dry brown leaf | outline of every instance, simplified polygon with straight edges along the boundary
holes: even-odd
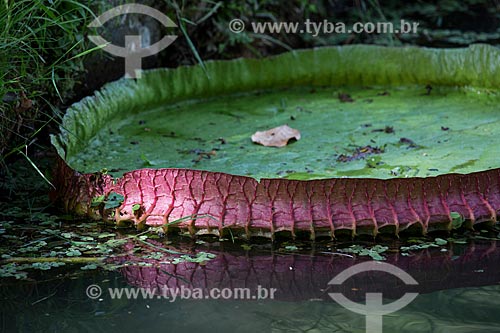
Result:
[[[287,145],[290,139],[300,140],[301,136],[299,131],[290,127],[286,125],[283,125],[278,127],[270,129],[266,131],[258,131],[253,134],[251,138],[253,142],[266,146],[279,147],[283,147]]]

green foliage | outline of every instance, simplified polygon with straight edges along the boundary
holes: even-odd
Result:
[[[76,74],[83,71],[82,58],[70,61],[89,49],[85,36],[86,22],[93,18],[93,14],[89,8],[82,3],[72,0],[5,0],[0,3],[0,62],[0,123],[0,154],[8,147],[12,149],[8,154],[16,152],[30,141],[49,120],[59,117],[53,104],[66,101],[73,96]],[[18,144],[17,148],[13,143]]]
[[[450,238],[447,240],[440,238],[435,238],[434,241],[428,241],[424,238],[415,238],[407,243],[414,243],[410,245],[400,246],[401,255],[406,256],[410,255],[411,251],[418,251],[433,248],[437,248],[441,247],[441,251],[445,252],[447,250],[445,246],[447,246],[449,242],[458,244],[458,242],[455,242],[454,239]]]
[[[458,2],[452,0],[438,2],[427,0],[411,3],[396,1],[360,0],[356,1],[335,1],[317,0],[313,1],[293,0],[284,2],[275,0],[213,1],[191,2],[165,0],[167,13],[177,18],[182,31],[181,36],[174,46],[180,53],[168,55],[178,63],[196,63],[203,59],[223,58],[228,59],[243,56],[260,57],[281,52],[285,50],[330,45],[365,43],[370,44],[390,45],[419,44],[423,42],[429,45],[438,45],[464,46],[476,42],[485,42],[498,43],[498,6],[492,1],[470,0]],[[420,22],[418,34],[372,33],[355,34],[351,33],[322,33],[317,36],[305,33],[290,34],[285,32],[264,34],[253,32],[249,27],[252,22],[267,22],[271,23],[290,22],[302,23],[307,19],[316,22],[344,22],[348,27],[357,22],[391,22],[397,28],[402,20]],[[248,27],[242,33],[232,33],[228,28],[229,22],[236,18],[241,19]]]
[[[80,256],[82,255],[81,251],[78,251],[80,250],[74,248],[70,248],[65,254],[67,255],[65,256],[71,257]]]
[[[387,246],[377,245],[370,247],[365,247],[362,245],[355,244],[347,248],[341,249],[339,249],[339,252],[354,254],[361,256],[368,256],[377,261],[382,261],[386,259],[382,254],[388,250],[389,249]]]
[[[199,263],[203,263],[213,259],[217,256],[213,254],[201,251],[203,252],[197,252],[195,256],[191,255],[181,255],[180,257],[172,259],[172,264],[177,264],[185,262]]]

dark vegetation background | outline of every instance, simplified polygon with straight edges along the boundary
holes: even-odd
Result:
[[[210,59],[230,59],[240,57],[263,57],[295,49],[320,46],[364,43],[396,46],[413,45],[435,47],[462,47],[478,42],[496,45],[500,43],[500,0],[430,1],[327,0],[309,1],[300,0],[284,1],[271,0],[259,1],[151,1],[136,1],[151,6],[165,13],[179,26],[166,32],[154,19],[130,15],[123,19],[115,18],[97,33],[116,44],[123,44],[124,34],[149,34],[153,44],[166,33],[180,36],[173,45],[155,56],[143,59],[143,68],[168,67],[197,64]],[[29,197],[34,189],[45,194],[49,187],[42,177],[49,179],[54,154],[50,149],[48,134],[56,131],[67,107],[83,97],[91,94],[105,83],[121,78],[125,66],[122,58],[114,58],[98,49],[85,38],[92,32],[86,27],[96,16],[113,7],[127,2],[118,0],[83,1],[65,0],[5,0],[0,3],[0,111],[0,202]],[[420,22],[418,34],[399,35],[393,34],[332,34],[315,37],[305,34],[255,34],[248,30],[240,34],[229,32],[228,23],[235,17],[247,22],[304,22],[307,18],[317,22],[325,20],[344,23],[390,21],[398,25],[401,19]]]

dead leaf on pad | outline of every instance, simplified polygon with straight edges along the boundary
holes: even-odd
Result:
[[[290,127],[286,125],[284,125],[265,131],[258,131],[253,134],[251,138],[253,142],[266,146],[279,147],[283,147],[287,145],[290,139],[300,140],[301,136],[299,131]]]

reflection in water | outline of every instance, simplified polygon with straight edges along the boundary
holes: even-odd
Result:
[[[222,251],[215,249],[209,249],[218,257],[202,264],[187,262],[183,262],[176,265],[149,260],[155,267],[134,266],[123,268],[122,272],[130,285],[140,287],[161,290],[165,287],[172,288],[200,288],[207,290],[214,288],[249,288],[254,291],[260,288],[277,288],[275,300],[300,301],[315,299],[330,300],[328,292],[340,292],[352,299],[364,299],[365,292],[382,292],[386,298],[399,298],[406,292],[427,293],[438,290],[496,284],[500,278],[500,246],[493,242],[489,243],[462,245],[453,245],[445,252],[435,248],[416,252],[409,256],[404,256],[397,254],[388,255],[385,262],[395,265],[411,275],[420,285],[408,287],[398,278],[382,272],[370,272],[355,275],[340,287],[327,284],[335,276],[351,266],[367,260],[366,258],[358,259],[324,253],[314,255],[268,252],[260,253],[255,251],[249,252]],[[120,263],[145,262],[144,258],[120,257]]]
[[[411,304],[399,311],[383,317],[384,332],[500,332],[500,316],[496,313],[500,305],[499,267],[500,247],[494,241],[452,248],[446,253],[438,249],[422,251],[413,256],[389,255],[386,261],[405,270],[420,283],[417,287],[407,288],[396,278],[385,273],[361,274],[350,279],[339,289],[328,288],[328,282],[342,270],[361,261],[350,258],[322,254],[314,255],[227,251],[217,251],[212,247],[209,252],[217,254],[217,258],[202,265],[194,263],[182,263],[175,265],[160,264],[156,267],[123,267],[121,274],[114,272],[99,272],[76,279],[55,279],[54,272],[43,273],[37,283],[0,285],[2,331],[48,331],[69,332],[90,331],[99,332],[160,331],[191,332],[195,330],[225,332],[285,331],[290,332],[365,332],[364,318],[343,308],[328,297],[327,292],[339,291],[351,298],[362,302],[365,292],[383,292],[389,303],[408,291],[422,293]],[[177,300],[173,302],[163,299],[111,300],[106,288],[131,286],[160,287],[164,285],[196,288],[277,287],[276,300]],[[86,297],[85,290],[89,284],[97,284],[105,291],[101,300],[92,300]],[[120,259],[124,261],[134,261],[131,256]]]

